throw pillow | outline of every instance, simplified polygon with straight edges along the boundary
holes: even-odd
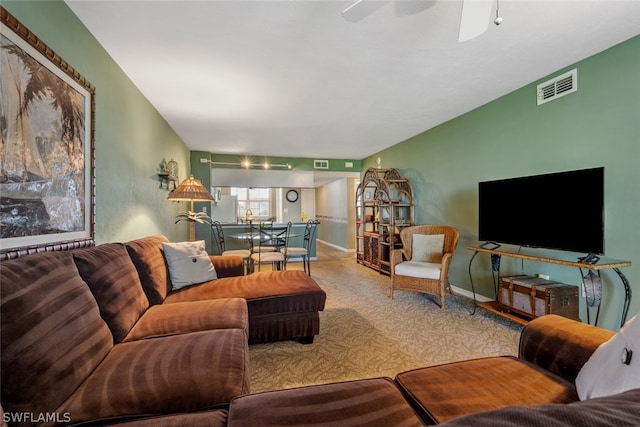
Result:
[[[442,261],[442,255],[444,243],[444,234],[432,235],[414,234],[412,244],[412,261],[439,263]]]
[[[163,243],[164,254],[167,262],[173,291],[187,286],[217,279],[217,274],[209,256],[205,248],[205,241],[201,240],[202,241],[174,243]]]
[[[576,389],[581,400],[598,397],[609,396],[625,391],[640,387],[640,313],[626,322],[619,332],[606,342],[600,345],[581,369],[576,379]]]

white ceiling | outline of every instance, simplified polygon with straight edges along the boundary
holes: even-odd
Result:
[[[385,1],[365,0],[346,18],[340,13],[356,0],[340,1],[214,1],[112,1],[66,0],[68,5],[191,149],[219,153],[318,158],[346,158],[361,159],[462,114],[580,60],[640,34],[640,1],[595,0],[546,1],[500,0],[501,26],[490,24],[487,33],[468,42],[457,43],[462,0]]]

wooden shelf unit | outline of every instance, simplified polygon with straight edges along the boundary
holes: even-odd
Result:
[[[391,250],[402,247],[398,234],[401,228],[413,225],[414,210],[412,186],[408,180],[401,177],[397,169],[388,169],[370,168],[365,173],[356,193],[356,256],[357,262],[374,269],[383,274],[390,275],[390,264],[389,259]]]

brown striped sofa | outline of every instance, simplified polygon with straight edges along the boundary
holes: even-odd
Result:
[[[177,291],[172,291],[169,275],[163,255],[162,243],[169,241],[163,236],[152,236],[125,243],[126,248],[138,272],[141,283],[150,305],[161,305],[230,298],[241,298],[246,300],[249,320],[248,338],[250,343],[267,342],[288,339],[296,339],[303,343],[312,343],[315,335],[319,334],[319,312],[324,309],[326,294],[313,279],[300,270],[258,272],[244,277],[242,258],[213,256],[219,278],[224,276],[224,280],[217,280],[181,289]],[[225,263],[222,271],[220,264]]]
[[[243,395],[232,399],[225,421],[228,427],[295,426],[368,427],[440,425],[448,427],[571,427],[640,426],[640,388],[610,396],[579,401],[574,383],[577,374],[596,348],[612,336],[612,332],[554,315],[547,315],[530,322],[522,332],[518,357],[491,357],[445,364],[400,373],[394,378],[373,378]],[[202,420],[191,420],[194,414],[154,419],[155,425],[207,425],[206,420],[214,420],[212,414],[199,414]]]
[[[318,311],[324,308],[325,294],[309,276],[294,271],[236,277],[244,272],[240,257],[212,257],[219,279],[175,292],[171,291],[162,251],[163,236],[153,236],[123,244],[113,243],[72,251],[39,253],[1,262],[0,267],[0,312],[2,425],[43,425],[66,424],[103,425],[148,417],[163,415],[181,425],[195,425],[206,418],[206,425],[226,425],[227,408],[231,399],[250,392],[248,342],[296,338],[309,342],[319,330]]]
[[[575,426],[579,427],[640,426],[640,388],[611,396],[580,401],[576,392],[575,379],[581,368],[598,346],[613,336],[613,332],[554,315],[547,315],[531,321],[522,332],[518,357],[492,357],[456,362],[399,373],[394,380],[383,378],[360,380],[260,393],[233,398],[226,423],[230,427],[288,426],[414,426],[439,424],[449,427],[519,427],[524,426],[557,427]]]

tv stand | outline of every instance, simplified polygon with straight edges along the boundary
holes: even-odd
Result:
[[[562,256],[564,253],[559,253],[557,257],[546,257],[537,255],[533,253],[527,253],[524,248],[510,250],[501,246],[497,248],[489,248],[482,245],[476,246],[467,246],[467,249],[474,252],[469,262],[469,274],[472,290],[474,297],[474,312],[475,314],[476,295],[471,270],[471,266],[474,259],[478,253],[486,253],[491,255],[492,261],[492,268],[495,272],[497,270],[493,267],[497,264],[499,271],[499,261],[496,263],[495,259],[503,256],[513,258],[560,265],[591,270],[603,270],[610,269],[616,272],[622,282],[625,292],[624,300],[621,317],[621,327],[626,321],[631,300],[632,294],[629,282],[625,276],[620,270],[620,268],[632,266],[632,262],[601,257],[591,254],[577,260]]]

